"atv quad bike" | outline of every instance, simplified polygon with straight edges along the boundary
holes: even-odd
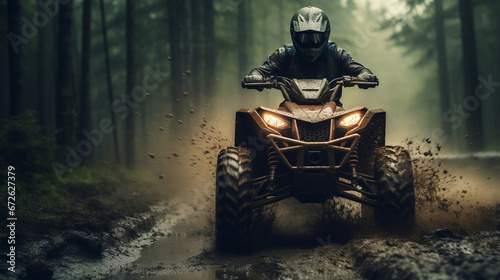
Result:
[[[379,224],[404,224],[413,222],[415,213],[415,200],[412,168],[409,153],[401,146],[385,146],[386,113],[379,109],[372,110],[362,107],[346,110],[336,106],[335,99],[343,87],[361,86],[374,87],[379,83],[358,81],[355,77],[344,76],[329,82],[325,79],[290,79],[282,77],[274,77],[264,83],[243,83],[244,88],[261,90],[265,88],[280,89],[285,100],[278,109],[261,107],[254,109],[241,109],[236,114],[235,146],[222,150],[218,156],[216,176],[216,245],[218,250],[242,252],[251,249],[253,233],[252,229],[255,210],[264,206],[293,196],[303,203],[321,203],[334,196],[345,198],[363,204],[362,215],[372,214]]]

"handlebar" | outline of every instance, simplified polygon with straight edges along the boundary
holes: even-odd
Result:
[[[242,82],[242,87],[248,89],[256,89],[260,91],[271,88],[280,89],[282,93],[285,100],[289,101],[291,100],[288,92],[290,91],[291,87],[291,79],[284,77],[276,76],[272,76],[267,81],[255,83],[248,83]],[[334,79],[329,82],[329,86],[331,94],[329,101],[333,101],[339,92],[341,87],[352,87],[356,85],[361,86],[371,87],[375,87],[379,85],[379,81],[375,82],[358,81],[357,77],[347,76],[343,76]]]
[[[269,89],[273,88],[277,89],[281,89],[281,86],[283,86],[287,89],[291,89],[290,88],[291,79],[284,77],[277,76],[270,77],[268,81],[256,83],[250,83],[242,82],[242,87],[248,89],[256,89],[260,91],[264,89]],[[343,76],[334,79],[329,82],[330,89],[333,91],[338,85],[345,87],[352,87],[358,85],[373,87],[379,86],[379,81],[375,82],[359,81],[358,82],[357,77],[347,76]]]

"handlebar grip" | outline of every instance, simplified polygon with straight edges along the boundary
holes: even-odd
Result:
[[[361,81],[357,81],[352,83],[355,85],[361,85],[368,86],[372,86],[374,87],[379,85],[379,84],[378,80],[377,82],[369,82]]]
[[[247,83],[243,81],[242,83],[242,87],[246,89],[256,89],[260,91],[261,91],[266,88],[272,88],[273,83]]]

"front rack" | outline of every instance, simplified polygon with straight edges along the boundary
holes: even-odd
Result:
[[[306,142],[289,138],[274,134],[270,134],[266,136],[270,141],[271,144],[277,152],[282,161],[289,170],[330,170],[332,171],[343,167],[356,147],[360,139],[360,134],[354,134],[325,142]],[[312,148],[319,148],[327,151],[328,165],[318,166],[304,166],[306,150],[310,150]],[[292,165],[287,156],[290,152],[294,152],[297,151],[296,158],[296,165]],[[343,153],[340,163],[337,166],[335,159],[335,152]],[[283,147],[278,147],[278,142],[284,143]]]

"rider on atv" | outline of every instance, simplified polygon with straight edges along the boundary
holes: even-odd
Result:
[[[361,211],[362,217],[374,218],[376,224],[383,225],[412,226],[415,220],[415,198],[414,181],[410,155],[403,147],[385,145],[386,113],[383,109],[371,109],[361,106],[347,110],[339,109],[340,88],[358,86],[363,88],[374,87],[379,84],[372,72],[353,60],[349,54],[328,39],[330,26],[327,16],[318,8],[307,7],[298,11],[292,19],[291,30],[293,44],[285,45],[268,58],[264,65],[255,69],[245,79],[241,87],[248,89],[279,89],[285,100],[277,110],[261,106],[253,109],[242,108],[236,112],[234,145],[220,151],[217,161],[216,180],[215,235],[217,249],[222,251],[247,252],[263,238],[255,234],[254,221],[262,220],[263,207],[293,197],[302,203],[323,203],[331,197],[339,197],[363,204]],[[251,139],[259,139],[266,144],[259,147],[251,143]]]
[[[271,55],[263,65],[252,70],[244,79],[244,83],[258,83],[263,82],[271,76],[281,76],[290,78],[305,79],[320,79],[325,78],[329,81],[345,75],[357,77],[357,81],[378,82],[377,77],[368,69],[359,63],[355,62],[349,54],[335,43],[328,40],[330,33],[330,23],[328,18],[324,12],[318,8],[309,6],[302,8],[296,12],[292,18],[290,26],[290,31],[293,44],[287,44],[277,50]],[[339,93],[333,101],[340,107],[343,105],[340,101],[341,93]],[[359,86],[362,88],[368,88],[368,86]]]

